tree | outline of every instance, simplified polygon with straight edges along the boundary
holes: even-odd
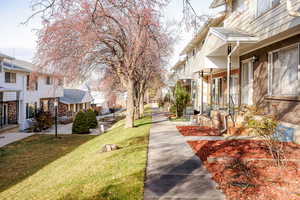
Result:
[[[72,133],[75,134],[85,134],[89,133],[89,124],[88,119],[86,115],[83,111],[80,111],[76,114],[75,119],[72,126]]]
[[[67,75],[69,81],[81,79],[85,79],[96,68],[102,68],[103,70],[112,74],[127,92],[127,102],[126,127],[133,127],[134,123],[135,89],[137,82],[136,77],[141,68],[151,66],[142,64],[146,57],[150,55],[154,47],[159,48],[162,40],[162,27],[158,10],[167,1],[163,0],[125,0],[121,1],[109,0],[93,0],[89,1],[83,0],[64,0],[52,1],[48,4],[42,0],[38,2],[44,2],[46,6],[40,4],[45,19],[43,28],[39,34],[37,58],[37,62],[40,69],[44,68],[48,71]],[[147,63],[155,63],[156,61],[148,60]]]
[[[98,123],[96,114],[94,110],[90,109],[88,109],[86,113],[85,112],[88,123],[89,128],[94,129],[98,127]]]
[[[176,113],[177,117],[182,117],[183,115],[184,110],[188,104],[190,100],[190,95],[186,89],[180,84],[182,83],[177,83],[175,89],[175,101]]]

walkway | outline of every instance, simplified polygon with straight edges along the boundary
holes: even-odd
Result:
[[[34,134],[35,133],[29,133],[17,132],[15,133],[6,133],[0,134],[0,147],[2,147],[6,145],[20,140],[28,137]]]
[[[167,121],[163,114],[154,114],[153,119],[153,126],[150,132],[150,140],[148,156],[147,176],[145,185],[144,200],[222,200],[226,198],[221,192],[216,189],[216,183],[212,181],[211,176],[202,165],[200,160],[194,153],[187,143],[183,136],[178,132],[175,126],[171,122]]]

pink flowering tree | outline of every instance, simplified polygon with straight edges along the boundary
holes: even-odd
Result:
[[[127,104],[126,127],[134,127],[134,121],[136,85],[139,81],[137,77],[145,68],[153,66],[153,63],[158,63],[159,55],[146,59],[154,50],[159,48],[164,40],[161,39],[168,36],[162,34],[162,27],[158,10],[165,2],[164,0],[125,0],[121,1],[111,0],[56,0],[48,1],[39,0],[34,6],[39,10],[35,13],[42,13],[44,20],[43,27],[39,34],[36,62],[42,70],[55,73],[64,74],[66,79],[70,81],[86,79],[95,69],[99,69],[112,75],[112,82],[117,82],[120,87],[125,89],[127,93]],[[147,59],[147,65],[143,62]]]

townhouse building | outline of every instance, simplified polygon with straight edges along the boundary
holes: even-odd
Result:
[[[54,105],[59,97],[63,96],[63,90],[61,77],[56,76],[49,74],[36,73],[35,78],[32,78],[32,74],[34,69],[34,65],[28,62],[11,58],[7,56],[2,56],[0,68],[0,129],[13,126],[18,125],[21,131],[28,128],[27,120],[33,117],[38,109],[42,109],[54,113]]]
[[[215,124],[221,130],[226,130],[228,123],[226,117],[233,115],[236,109],[245,106],[254,106],[261,110],[266,115],[271,114],[277,116],[282,125],[293,129],[294,136],[294,140],[300,142],[300,25],[300,0],[214,0],[211,5],[211,8],[216,8],[221,6],[225,6],[225,15],[218,25],[212,23],[211,19],[187,46],[183,52],[188,57],[192,56],[194,61],[191,63],[194,73],[198,74],[197,80],[198,82],[198,100],[195,104],[194,108],[199,109],[203,114],[207,111],[211,119],[218,119],[219,122]],[[205,107],[205,98],[208,103]]]

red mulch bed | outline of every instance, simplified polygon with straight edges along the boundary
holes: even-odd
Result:
[[[217,129],[204,126],[177,126],[177,128],[182,135],[185,136],[219,136],[220,134],[219,130]]]
[[[219,187],[225,194],[228,200],[300,200],[300,162],[286,162],[284,166],[280,167],[276,166],[275,162],[259,160],[244,160],[251,158],[271,158],[262,141],[250,140],[230,140],[228,141],[192,141],[188,142],[196,153],[204,163],[209,172],[213,175],[213,179],[218,183]],[[291,159],[300,159],[300,146],[292,143],[285,143],[284,149],[286,158]],[[221,158],[224,157],[236,158],[232,160],[220,160],[213,162],[209,162],[208,158]]]

